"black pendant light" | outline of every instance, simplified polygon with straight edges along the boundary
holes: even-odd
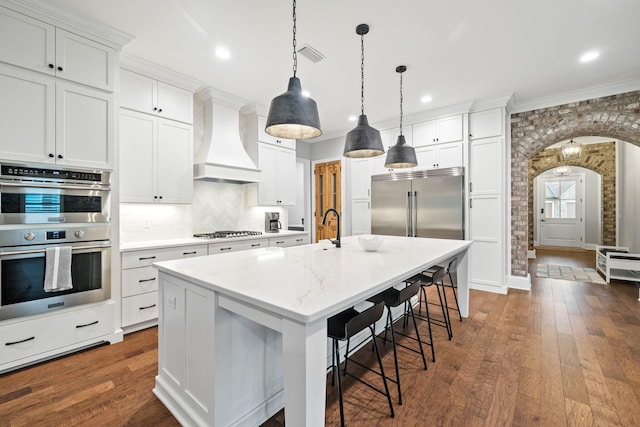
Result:
[[[296,36],[296,0],[293,0],[293,76],[289,80],[288,88],[286,92],[276,97],[272,100],[266,124],[265,131],[272,136],[291,139],[306,139],[320,136],[322,132],[320,126],[320,122],[316,102],[308,96],[303,95],[300,80],[296,77],[297,67]]]
[[[356,27],[356,33],[361,36],[361,114],[358,119],[357,126],[348,133],[347,132],[343,156],[351,158],[365,158],[378,156],[384,154],[384,150],[381,137],[379,131],[369,125],[367,117],[364,113],[364,35],[369,32],[369,26],[366,24],[361,24]]]
[[[402,84],[403,80],[402,75],[406,70],[406,66],[403,65],[396,67],[396,72],[400,74],[400,132],[396,144],[389,149],[386,160],[385,165],[386,168],[408,168],[418,166],[415,150],[413,147],[406,144],[405,138],[402,132],[403,106]]]

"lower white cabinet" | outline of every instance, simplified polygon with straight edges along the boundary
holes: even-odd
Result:
[[[208,244],[208,254],[211,255],[222,253],[233,252],[254,249],[265,247],[269,246],[269,241],[266,239],[257,239],[253,240],[231,241],[226,242],[214,243]]]
[[[52,313],[36,318],[11,322],[4,322],[0,329],[0,343],[2,350],[0,354],[0,373],[41,359],[45,359],[69,351],[102,341],[116,341],[118,336],[115,332],[115,301],[109,301],[104,303],[92,305],[85,308],[60,310],[59,313]]]
[[[273,237],[269,238],[269,246],[289,247],[302,245],[309,244],[310,240],[308,235],[297,235],[295,236]]]
[[[155,262],[190,257],[207,255],[207,244],[197,245],[172,247],[122,252],[122,326],[130,332],[153,325],[157,322],[158,313],[157,288],[158,273],[156,269],[150,265]]]

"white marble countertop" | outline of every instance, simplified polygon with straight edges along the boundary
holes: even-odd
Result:
[[[291,236],[308,234],[307,232],[301,231],[291,231],[283,230],[277,233],[264,233],[259,235],[240,237],[212,239],[190,237],[144,241],[126,242],[120,244],[120,251],[125,252],[148,249],[153,249],[180,246],[184,246],[215,243],[262,239],[274,238]]]
[[[319,243],[287,248],[273,247],[155,263],[155,267],[161,271],[174,275],[195,284],[212,289],[222,294],[304,323],[335,314],[347,305],[359,303],[375,292],[383,290],[432,265],[439,263],[464,250],[471,245],[470,241],[382,236],[384,241],[378,252],[366,252],[358,245],[357,236],[342,238],[342,248],[337,248],[326,240]]]

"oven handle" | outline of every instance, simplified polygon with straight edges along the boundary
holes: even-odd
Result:
[[[22,187],[31,188],[36,187],[41,188],[64,189],[72,189],[85,190],[89,189],[94,190],[104,190],[108,191],[111,189],[110,186],[98,185],[99,184],[84,185],[62,184],[37,183],[32,182],[28,183],[16,182],[0,182],[0,188],[4,186],[11,187]]]
[[[0,257],[8,256],[13,255],[19,255],[36,253],[45,252],[46,249],[40,248],[38,249],[25,250],[6,252],[0,252]],[[111,248],[110,244],[105,244],[103,245],[98,245],[76,246],[72,246],[72,251],[75,250],[98,249]]]

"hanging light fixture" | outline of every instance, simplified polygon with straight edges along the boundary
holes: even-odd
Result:
[[[555,168],[554,167],[553,174],[556,176],[566,176],[570,174],[571,172],[571,167],[567,165],[563,165]]]
[[[403,80],[402,75],[406,70],[406,66],[402,65],[397,67],[396,68],[396,72],[400,74],[400,132],[396,144],[388,150],[385,166],[387,168],[408,168],[418,166],[415,150],[413,147],[406,144],[405,138],[402,133],[403,103],[402,84]]]
[[[574,142],[572,138],[569,143],[562,146],[561,151],[564,159],[575,159],[579,158],[581,154],[582,148],[581,144]]]
[[[378,156],[384,154],[384,150],[381,137],[379,131],[369,125],[367,117],[364,113],[364,35],[369,32],[369,26],[366,24],[361,24],[356,27],[356,33],[361,36],[361,114],[358,119],[357,126],[347,133],[343,155],[349,158],[362,158]]]
[[[268,134],[277,137],[292,139],[307,139],[320,136],[322,132],[320,126],[320,122],[316,102],[308,96],[303,95],[300,80],[296,77],[297,69],[296,34],[296,0],[293,0],[293,77],[289,78],[288,88],[286,92],[276,97],[272,100],[265,129]]]

